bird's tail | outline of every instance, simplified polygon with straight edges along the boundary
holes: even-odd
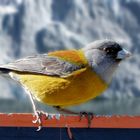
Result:
[[[8,74],[11,70],[7,68],[3,67],[5,66],[0,66],[0,74]]]

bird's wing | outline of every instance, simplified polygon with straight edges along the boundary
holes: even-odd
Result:
[[[83,63],[78,56],[78,54],[73,54],[74,56],[72,57],[70,56],[68,56],[68,52],[66,50],[67,54],[67,59],[65,59],[62,55],[58,56],[59,54],[58,52],[56,56],[55,53],[45,54],[37,55],[18,60],[14,62],[10,63],[6,65],[1,66],[0,69],[10,70],[22,72],[34,73],[38,74],[51,75],[56,76],[65,77],[75,71],[77,71],[81,69],[87,67],[83,59]],[[64,51],[63,53],[64,57],[65,55]],[[75,58],[73,58],[73,57],[75,56]],[[76,59],[77,56],[78,59]]]

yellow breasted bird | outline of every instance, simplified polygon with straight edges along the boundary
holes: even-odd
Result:
[[[83,48],[78,50],[66,50],[51,52],[47,54],[41,54],[29,57],[24,58],[8,64],[0,66],[0,70],[2,73],[6,73],[10,75],[13,79],[19,82],[28,92],[32,102],[34,111],[36,115],[39,122],[41,123],[36,108],[34,104],[34,99],[49,105],[62,107],[71,106],[82,103],[94,98],[102,93],[107,89],[111,81],[112,76],[118,65],[121,61],[130,55],[130,53],[124,49],[117,43],[111,40],[99,40],[89,44]]]

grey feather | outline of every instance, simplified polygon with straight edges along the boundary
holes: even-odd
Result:
[[[48,54],[40,54],[42,55],[37,55],[29,57],[22,59],[20,59],[14,62],[10,63],[9,64],[0,66],[0,71],[15,71],[24,72],[40,74],[56,76],[64,77],[68,75],[74,71],[78,70],[85,67],[86,66],[73,64],[72,63],[65,61],[57,57],[51,56],[46,55]]]

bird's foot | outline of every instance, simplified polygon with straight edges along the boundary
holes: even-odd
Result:
[[[34,115],[36,117],[35,120],[31,121],[35,124],[38,124],[38,128],[37,131],[40,131],[42,127],[42,118],[44,115],[46,120],[47,119],[49,118],[49,114],[42,111],[36,111]]]
[[[90,128],[92,119],[94,118],[94,114],[90,112],[80,112],[80,120],[79,120],[80,122],[82,118],[85,117],[87,118],[88,124],[88,128]]]
[[[36,112],[35,110],[34,117],[35,115],[35,120],[31,121],[35,124],[38,124],[38,127],[37,131],[40,131],[42,127],[42,121],[45,120],[49,119],[53,119],[54,117],[59,120],[60,118],[60,114],[52,114],[46,113],[42,111],[37,110]]]

